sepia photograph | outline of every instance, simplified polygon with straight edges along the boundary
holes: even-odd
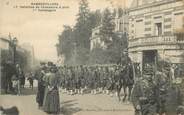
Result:
[[[184,115],[184,0],[0,0],[0,115]]]

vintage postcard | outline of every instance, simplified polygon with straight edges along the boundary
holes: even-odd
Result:
[[[184,115],[184,0],[0,0],[0,115]]]

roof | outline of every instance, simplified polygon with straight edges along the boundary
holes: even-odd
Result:
[[[0,37],[0,40],[7,42],[10,42],[8,39]]]

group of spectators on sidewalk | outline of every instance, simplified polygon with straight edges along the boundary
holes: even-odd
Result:
[[[26,80],[28,80],[31,88],[33,89],[34,74],[32,72],[28,72],[28,73],[24,71],[20,64],[14,64],[10,62],[7,62],[3,64],[3,68],[1,80],[1,88],[4,89],[4,93],[7,94],[12,94],[21,95],[22,93],[22,91],[21,90],[25,88],[25,84]]]

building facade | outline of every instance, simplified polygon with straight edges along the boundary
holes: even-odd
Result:
[[[3,49],[8,50],[9,48],[9,40],[8,40],[4,38],[0,38],[0,49]]]
[[[100,48],[105,49],[106,47],[105,43],[101,40],[100,34],[100,30],[101,26],[99,26],[97,27],[92,30],[92,34],[90,40],[90,50],[93,50],[95,48]]]
[[[122,9],[121,14],[120,12],[117,8],[117,12],[114,20],[115,26],[115,32],[118,34],[128,34],[129,20],[128,10],[126,9]]]
[[[128,35],[129,19],[128,21],[129,17],[128,14],[128,10],[124,8],[123,10],[122,8],[120,13],[120,8],[117,8],[116,14],[112,21],[113,21],[114,25],[114,29],[113,32],[120,37],[122,37],[124,35]],[[101,25],[97,27],[92,30],[92,34],[90,40],[90,49],[93,50],[95,48],[99,48],[106,49],[107,47],[108,46],[104,43],[105,42],[101,40],[100,31]]]
[[[141,69],[143,69],[145,65],[143,64],[148,63],[151,65],[158,64],[156,63],[160,60],[167,61],[171,63],[184,63],[184,37],[182,36],[177,36],[177,35],[176,31],[183,28],[184,22],[183,24],[184,10],[184,5],[182,0],[133,0],[132,4],[129,10],[129,47],[128,45],[129,51],[129,55],[133,62],[136,63],[140,63],[141,65]]]
[[[9,39],[6,38],[8,37],[0,37],[0,58],[1,64],[3,60],[4,61],[13,60],[13,57],[11,44]]]

